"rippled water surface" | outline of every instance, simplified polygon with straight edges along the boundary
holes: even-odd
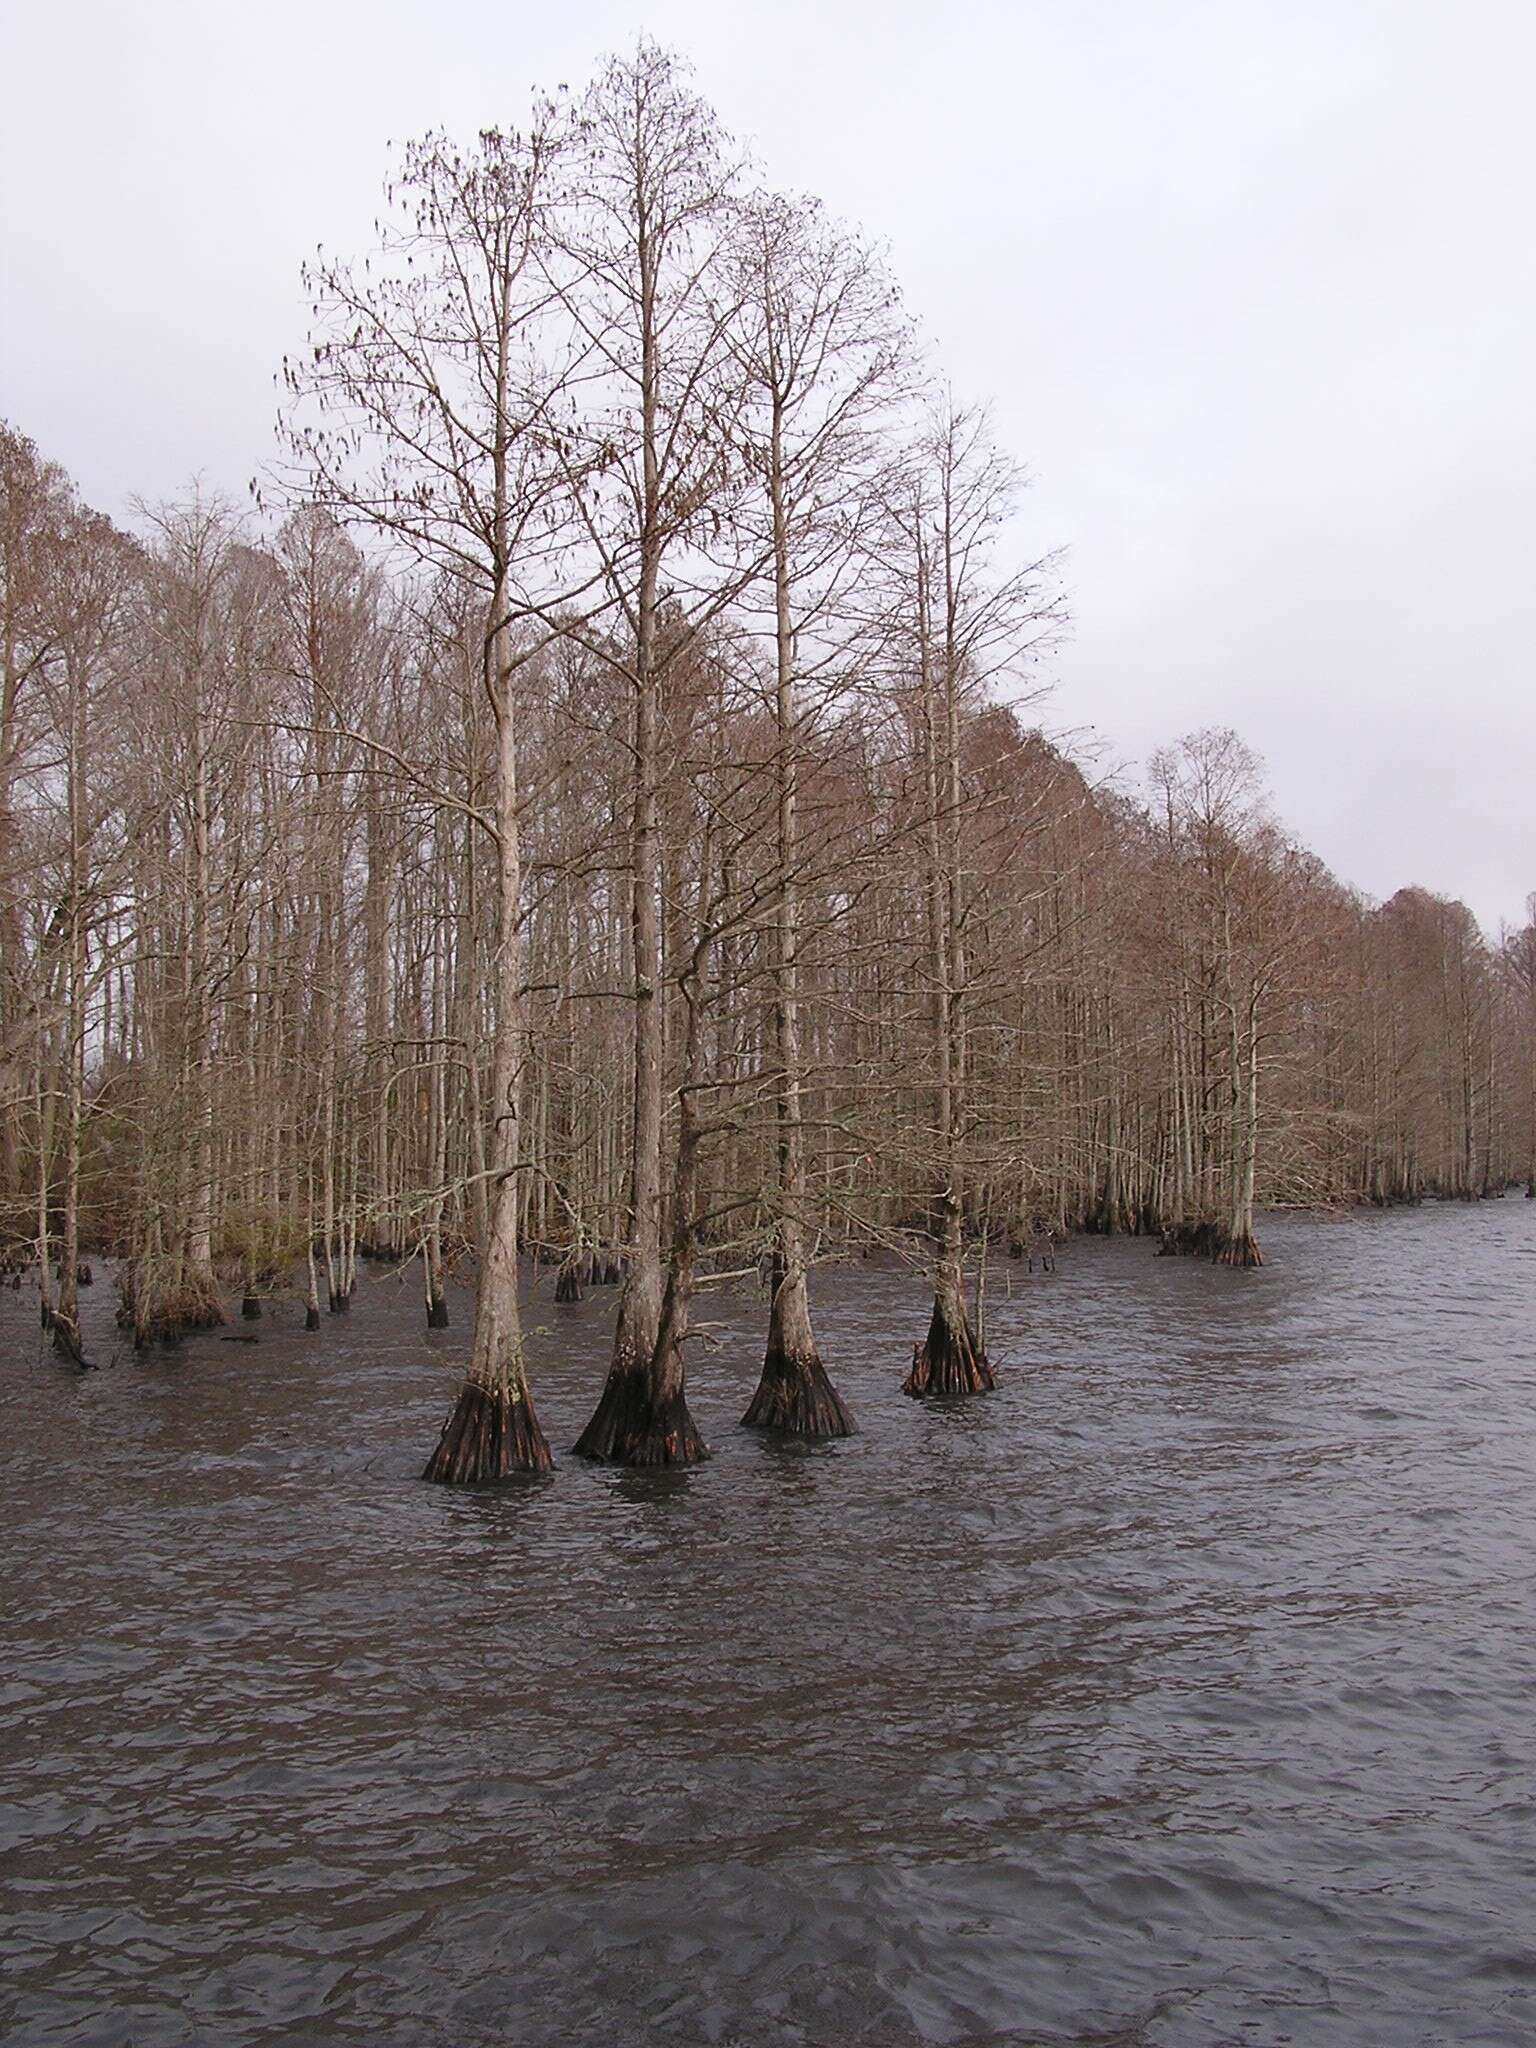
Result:
[[[818,1332],[862,1433],[832,1450],[773,1450],[734,1427],[754,1380],[761,1302],[711,1296],[692,1403],[716,1457],[686,1475],[634,1476],[563,1461],[551,1483],[464,1495],[416,1480],[454,1387],[464,1328],[425,1335],[415,1286],[365,1277],[354,1313],[307,1337],[287,1304],[244,1346],[209,1337],[79,1377],[37,1349],[35,1293],[0,1294],[0,1458],[6,1660],[0,1668],[0,2038],[12,2043],[478,2048],[478,2044],[915,2044],[1531,2043],[1536,2040],[1536,1204],[1515,1200],[1378,1218],[1271,1220],[1259,1274],[1154,1259],[1137,1243],[1073,1243],[1053,1279],[994,1269],[988,1311],[1000,1392],[944,1411],[907,1403],[896,1389],[925,1319],[921,1284],[893,1269],[819,1275]],[[544,1273],[534,1295],[538,1402],[553,1443],[571,1442],[595,1398],[614,1293],[557,1311]],[[100,1281],[89,1300],[107,1360],[111,1303]]]

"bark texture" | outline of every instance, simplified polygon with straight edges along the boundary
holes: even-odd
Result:
[[[949,1291],[941,1288],[936,1294],[927,1340],[915,1349],[911,1372],[903,1383],[902,1392],[914,1398],[976,1394],[995,1390],[995,1377],[963,1306]]]
[[[520,1473],[547,1471],[554,1463],[526,1386],[490,1388],[468,1381],[461,1390],[422,1477],[434,1483],[461,1485],[500,1481]]]
[[[805,1294],[804,1274],[790,1275],[775,1288],[763,1369],[757,1388],[742,1421],[745,1427],[791,1436],[813,1439],[846,1437],[854,1433],[853,1418],[829,1378],[816,1351]]]
[[[596,1410],[574,1447],[575,1454],[594,1461],[638,1466],[687,1465],[708,1456],[686,1403],[682,1341],[686,1325],[669,1289],[666,1305],[657,1306],[662,1283],[659,1265],[644,1267],[632,1264],[621,1303],[611,1367]]]

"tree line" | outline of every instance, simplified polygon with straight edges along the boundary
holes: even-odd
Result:
[[[1065,622],[1056,563],[1017,558],[1019,465],[935,374],[879,257],[810,202],[763,190],[671,55],[645,42],[515,132],[424,139],[401,152],[369,255],[311,266],[312,337],[283,370],[282,456],[249,514],[199,490],[116,528],[17,429],[0,428],[0,1219],[9,1270],[38,1263],[44,1325],[76,1356],[85,1255],[117,1258],[123,1322],[140,1344],[220,1318],[232,1282],[250,1309],[300,1273],[310,1328],[348,1308],[360,1259],[419,1260],[427,1322],[444,1324],[452,1269],[477,1278],[467,1374],[427,1476],[462,1483],[549,1464],[523,1360],[518,1272],[525,1253],[557,1265],[557,1299],[618,1288],[611,1370],[577,1450],[623,1463],[684,1462],[703,1454],[684,1387],[691,1302],[704,1280],[757,1269],[769,1294],[763,1368],[746,1423],[816,1437],[852,1427],[816,1346],[805,1277],[812,1263],[887,1247],[931,1273],[934,1306],[904,1385],[911,1395],[978,1393],[993,1381],[966,1280],[974,1251],[1076,1230],[1142,1234],[1164,1251],[1256,1265],[1255,1206],[1479,1197],[1536,1177],[1536,922],[1491,947],[1466,908],[1414,888],[1372,905],[1290,840],[1269,812],[1258,763],[1231,731],[1201,731],[1156,755],[1143,799],[1097,783],[1032,718],[1042,660]]]

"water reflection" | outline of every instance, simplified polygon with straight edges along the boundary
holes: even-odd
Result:
[[[501,1537],[518,1533],[522,1520],[540,1510],[541,1498],[555,1482],[554,1472],[517,1473],[504,1481],[483,1486],[447,1488],[435,1485],[426,1490],[444,1515],[484,1531],[488,1536]]]
[[[614,1500],[625,1505],[658,1512],[679,1510],[687,1504],[702,1474],[699,1467],[616,1468],[602,1466],[601,1471],[606,1489]]]

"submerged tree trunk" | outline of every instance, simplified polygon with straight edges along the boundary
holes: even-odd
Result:
[[[787,1263],[781,1236],[781,1248],[774,1262],[774,1284],[762,1377],[742,1421],[747,1427],[807,1438],[846,1437],[854,1432],[852,1417],[832,1383],[818,1355],[810,1317],[803,1264]],[[787,1256],[793,1262],[797,1255],[792,1247]]]
[[[654,678],[645,678],[638,694],[634,843],[634,1081],[631,1183],[631,1227],[609,1372],[597,1408],[573,1449],[581,1457],[623,1463],[657,1463],[652,1447],[673,1438],[682,1447],[687,1436],[674,1427],[672,1393],[656,1370],[664,1291],[661,1251],[661,1157],[662,1125],[660,887],[655,785],[656,757]]]
[[[621,1463],[685,1462],[703,1454],[681,1395],[681,1355],[660,1343],[664,1292],[662,1261],[663,989],[661,872],[658,793],[662,770],[660,736],[659,574],[667,534],[662,520],[660,386],[656,253],[641,216],[638,248],[642,491],[639,571],[635,611],[631,924],[634,974],[633,1107],[630,1189],[630,1235],[609,1373],[595,1412],[573,1449],[584,1458]]]
[[[687,1012],[684,1083],[679,1093],[678,1147],[674,1191],[674,1226],[664,1285],[657,1308],[656,1333],[648,1357],[639,1353],[629,1335],[630,1351],[621,1369],[618,1351],[598,1408],[575,1450],[584,1457],[635,1466],[689,1464],[709,1455],[688,1410],[685,1387],[685,1351],[695,1274],[699,1156],[702,1139],[698,1103],[704,1063],[699,967],[708,940],[701,938],[682,988]],[[634,1276],[632,1268],[620,1309],[621,1334]],[[700,896],[706,893],[710,859],[706,841]]]
[[[966,957],[962,926],[960,860],[959,656],[955,643],[954,555],[949,532],[949,481],[946,469],[942,561],[945,614],[942,694],[935,682],[926,540],[918,538],[918,618],[926,803],[927,900],[932,1012],[937,1066],[936,1123],[941,1152],[940,1229],[933,1310],[926,1342],[914,1348],[912,1367],[901,1388],[908,1396],[965,1395],[992,1391],[996,1381],[964,1302],[964,1236],[966,1045],[964,1002]]]
[[[66,771],[69,826],[68,938],[63,1207],[58,1300],[52,1328],[55,1349],[80,1364],[83,1360],[79,1320],[81,1151],[86,1020],[85,1011],[87,952],[84,912],[84,838],[82,820],[84,686],[73,657],[69,663],[69,721]]]
[[[188,1228],[176,1298],[161,1309],[162,1320],[190,1329],[223,1323],[225,1316],[212,1261],[214,1182],[213,994],[211,845],[213,804],[209,771],[210,737],[200,668],[195,680],[194,725],[195,762],[191,820],[192,886],[192,934],[189,1007],[192,1036],[190,1070],[193,1180]]]
[[[432,912],[432,995],[431,1014],[432,1060],[430,1072],[429,1159],[429,1186],[423,1250],[424,1287],[427,1326],[433,1329],[448,1328],[449,1318],[445,1292],[442,1229],[448,1169],[447,1037],[450,1021],[443,933],[448,912],[444,846],[445,828],[439,820],[434,851],[439,870]]]
[[[940,1272],[928,1334],[924,1344],[914,1348],[912,1367],[901,1390],[913,1398],[991,1392],[995,1387],[995,1377],[969,1316],[953,1267],[947,1262]]]
[[[321,1319],[319,1302],[318,1269],[315,1253],[315,1220],[313,1212],[313,1191],[311,1182],[311,1207],[306,1245],[306,1276],[305,1331],[314,1331],[320,1329]]]
[[[434,1230],[429,1236],[423,1248],[424,1291],[427,1328],[444,1329],[449,1327],[450,1321],[446,1299],[440,1235]]]
[[[46,1038],[40,1025],[34,1074],[37,1148],[35,1195],[36,1256],[39,1268],[40,1324],[45,1331],[51,1327],[54,1315],[52,1283],[50,1228],[50,1182],[49,1169],[52,1135],[52,1096],[45,1092],[44,1071]]]
[[[778,1197],[769,1328],[761,1378],[743,1419],[744,1426],[812,1438],[851,1435],[854,1424],[818,1357],[812,1325],[805,1272],[804,1229],[805,1180],[798,990],[799,923],[797,781],[799,737],[794,692],[794,639],[790,606],[788,541],[784,505],[781,404],[775,392],[769,478],[775,558],[777,692],[777,806],[779,893],[773,1025],[779,1066],[776,1106],[778,1145]]]
[[[1234,1125],[1232,1143],[1232,1195],[1225,1241],[1216,1255],[1219,1262],[1233,1267],[1252,1268],[1264,1263],[1254,1232],[1255,1173],[1258,1135],[1258,1042],[1257,999],[1248,1004],[1246,1056],[1241,1047],[1234,1042]]]
[[[524,1045],[524,1005],[521,920],[521,859],[513,669],[503,522],[487,637],[487,685],[496,722],[496,823],[498,860],[497,995],[493,1063],[493,1190],[479,1279],[467,1377],[423,1477],[447,1485],[482,1483],[549,1469],[553,1459],[534,1410],[525,1363],[519,1298],[518,1235],[519,1096]],[[503,346],[501,369],[504,395],[507,368]],[[498,503],[505,503],[498,479]]]
[[[554,1298],[557,1304],[567,1305],[579,1302],[582,1298],[581,1281],[583,1257],[582,1241],[578,1238],[570,1253],[562,1264],[556,1279]]]

